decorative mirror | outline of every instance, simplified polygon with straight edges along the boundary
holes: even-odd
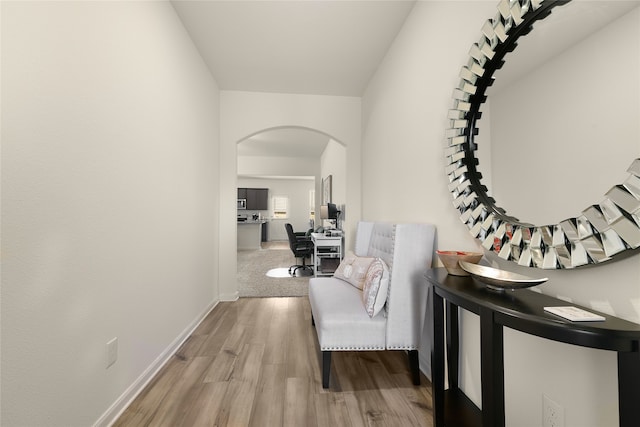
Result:
[[[603,200],[582,210],[578,215],[550,225],[539,225],[519,220],[498,205],[483,183],[477,156],[480,129],[478,124],[482,114],[481,109],[487,101],[487,91],[494,81],[494,75],[505,63],[505,55],[515,50],[519,38],[531,32],[534,23],[548,17],[556,7],[565,6],[570,0],[502,0],[498,5],[498,13],[484,24],[480,40],[472,45],[467,63],[461,69],[460,82],[453,94],[453,106],[449,111],[450,127],[447,131],[447,145],[445,149],[446,171],[455,208],[459,211],[461,220],[487,251],[491,251],[502,259],[515,262],[522,266],[549,269],[566,269],[602,263],[626,254],[635,253],[640,246],[640,159],[629,159],[628,177],[620,184],[613,186],[604,196]],[[535,123],[535,117],[523,117],[522,130]],[[532,173],[526,166],[533,167],[523,162],[521,173]],[[557,176],[558,187],[562,187],[563,176]],[[568,172],[576,165],[567,165]],[[545,165],[533,165],[535,169]],[[550,210],[554,206],[544,206]]]

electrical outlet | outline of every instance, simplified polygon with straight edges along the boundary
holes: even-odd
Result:
[[[106,343],[106,368],[108,368],[114,364],[117,360],[118,354],[118,338],[116,337]]]
[[[543,427],[564,427],[564,408],[544,394],[543,395]]]

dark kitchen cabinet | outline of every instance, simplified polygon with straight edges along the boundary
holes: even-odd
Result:
[[[247,210],[267,210],[268,200],[268,189],[251,188],[247,188]]]
[[[246,199],[247,202],[246,207],[247,210],[268,210],[268,188],[238,188],[238,199]]]

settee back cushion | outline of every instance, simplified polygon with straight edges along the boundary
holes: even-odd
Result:
[[[356,236],[356,253],[362,256],[379,257],[387,264],[390,272],[388,292],[385,310],[387,319],[386,346],[390,349],[418,349],[427,307],[427,288],[423,277],[426,269],[431,267],[435,234],[435,227],[430,224],[396,224],[381,222],[359,222]],[[361,248],[366,244],[366,252]]]
[[[427,309],[427,287],[424,277],[426,269],[431,268],[435,235],[435,226],[428,224],[396,224],[395,229],[393,258],[387,303],[387,349],[417,349],[419,345]]]
[[[360,221],[356,232],[355,253],[359,256],[380,257],[389,268],[390,275],[386,305],[386,348],[391,349],[418,349],[427,308],[427,286],[424,279],[425,270],[431,267],[434,249],[435,226],[428,224],[396,224],[381,222],[370,222]]]
[[[385,262],[391,272],[393,269],[393,260],[395,241],[395,234],[396,224],[381,222],[374,223],[370,234],[369,243],[367,251],[367,256],[380,258]]]
[[[357,225],[355,245],[354,249],[354,253],[358,256],[368,256],[369,244],[374,224],[373,222],[360,221]]]

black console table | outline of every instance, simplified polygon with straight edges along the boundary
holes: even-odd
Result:
[[[640,421],[640,325],[586,308],[586,310],[606,316],[604,321],[590,322],[572,322],[543,311],[543,307],[574,305],[561,300],[526,289],[498,292],[487,289],[483,284],[470,277],[449,276],[444,268],[429,269],[426,276],[430,284],[433,317],[432,346],[432,388],[434,404],[434,426],[470,426],[503,427],[505,423],[504,390],[504,365],[503,326],[534,335],[561,342],[587,347],[616,351],[618,355],[619,427],[637,426]],[[458,307],[463,308],[480,316],[481,351],[481,388],[482,410],[478,409],[459,388],[458,373],[459,351]],[[444,389],[445,367],[445,306],[446,310],[446,341],[449,389]]]

